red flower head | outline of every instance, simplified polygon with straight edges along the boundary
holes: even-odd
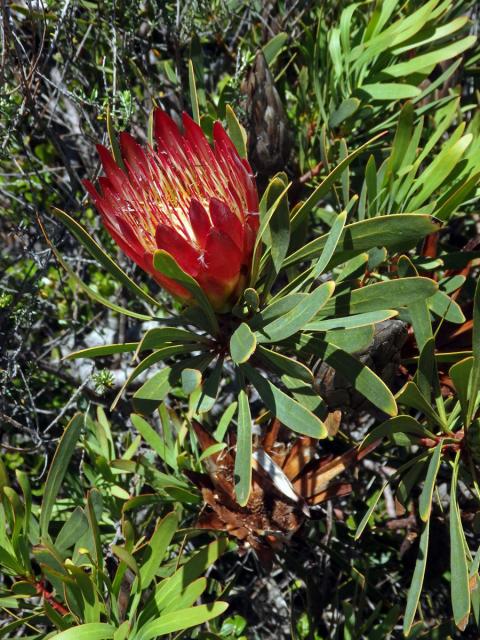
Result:
[[[126,132],[120,134],[120,147],[125,169],[120,168],[109,151],[102,145],[97,146],[106,176],[100,178],[98,191],[89,180],[85,185],[96,206],[109,233],[122,250],[144,270],[150,273],[170,293],[187,300],[190,296],[184,288],[155,270],[152,256],[158,248],[167,251],[189,275],[195,278],[217,310],[224,310],[232,304],[245,286],[250,272],[254,244],[259,224],[257,191],[252,171],[247,161],[242,159],[220,123],[216,122],[213,129],[214,145],[212,149],[201,129],[187,114],[183,114],[184,134],[164,111],[156,110],[154,114],[154,133],[156,149],[142,147]]]

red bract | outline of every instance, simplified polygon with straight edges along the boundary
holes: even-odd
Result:
[[[216,309],[223,311],[230,307],[246,285],[251,266],[254,243],[259,226],[258,197],[254,178],[248,162],[240,157],[235,147],[219,122],[215,122],[213,130],[214,145],[212,149],[201,129],[186,113],[182,114],[184,134],[164,111],[156,110],[154,114],[154,133],[156,148],[143,148],[126,132],[120,134],[120,145],[124,169],[118,166],[110,152],[102,145],[97,146],[106,176],[99,178],[99,189],[86,180],[85,185],[102,217],[104,225],[120,248],[144,270],[150,273],[166,290],[187,301],[190,295],[184,288],[155,270],[153,263],[154,252],[159,249],[167,251],[189,275],[196,279]]]

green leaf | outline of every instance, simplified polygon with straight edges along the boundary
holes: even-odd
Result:
[[[119,558],[121,562],[125,563],[130,570],[138,577],[139,575],[139,568],[136,560],[130,552],[124,547],[117,545],[111,545],[110,549],[114,555],[115,555]],[[141,581],[138,585],[139,590],[141,590]],[[132,592],[136,592],[136,588],[132,588]]]
[[[298,208],[292,220],[292,227],[295,228],[302,222],[320,201],[323,196],[327,194],[335,182],[342,174],[354,159],[385,134],[380,133],[361,146],[349,155],[337,165],[321,183],[316,188],[306,201]]]
[[[164,438],[157,433],[147,421],[140,416],[135,414],[131,414],[130,418],[133,425],[145,441],[158,455],[166,464],[175,469],[177,468],[177,464],[175,455],[168,447]]]
[[[308,384],[313,385],[313,375],[309,368],[301,363],[280,353],[271,350],[259,345],[257,349],[257,357],[265,364],[267,369],[272,368],[277,374],[282,375],[286,374],[289,376],[307,383]]]
[[[387,180],[393,176],[404,163],[406,155],[412,136],[414,117],[414,108],[412,102],[407,102],[401,110],[389,160],[388,159],[387,169],[384,180],[385,185]]]
[[[309,278],[312,282],[322,275],[327,267],[336,249],[344,229],[347,215],[345,211],[336,217],[332,225],[325,244],[319,259],[313,266]]]
[[[328,331],[323,338],[327,343],[333,342],[339,349],[351,354],[357,353],[363,351],[372,343],[374,335],[374,329],[373,325],[360,327],[346,329],[348,330],[338,329]]]
[[[449,375],[453,382],[461,407],[464,418],[464,423],[468,428],[469,424],[466,419],[468,408],[468,402],[469,398],[468,393],[469,382],[473,365],[473,357],[469,357],[461,360],[453,365],[452,366],[449,371]]]
[[[232,141],[238,153],[241,158],[247,158],[247,135],[244,128],[240,123],[232,107],[228,103],[226,106],[226,118],[228,130],[228,134]]]
[[[160,583],[156,588],[152,598],[147,601],[140,614],[139,619],[139,625],[142,626],[146,621],[153,617],[158,618],[161,611],[184,592],[185,587],[206,572],[209,566],[215,562],[218,558],[227,548],[227,542],[226,538],[219,538],[200,550],[193,556],[171,576]]]
[[[195,279],[182,270],[174,258],[167,252],[163,250],[159,250],[154,253],[153,263],[156,270],[166,277],[176,282],[186,289],[193,297],[203,311],[213,333],[217,334],[219,329],[217,320],[213,309],[206,295]]]
[[[200,126],[200,120],[199,103],[197,89],[196,84],[194,67],[193,63],[190,58],[188,61],[188,72],[189,88],[191,105],[193,118],[196,123]]]
[[[291,293],[277,299],[252,318],[249,323],[251,328],[255,329],[259,329],[272,321],[285,315],[300,303],[306,301],[308,294],[304,293]]]
[[[218,393],[221,381],[224,361],[223,357],[219,357],[213,369],[204,383],[202,387],[198,402],[196,406],[196,411],[199,413],[210,411],[214,406]]]
[[[444,148],[441,152],[423,172],[416,180],[415,185],[420,185],[420,191],[409,201],[409,208],[414,211],[424,204],[424,203],[441,185],[457,166],[469,145],[471,144],[473,137],[471,134],[467,134],[451,146]]]
[[[383,381],[369,368],[353,356],[342,350],[332,343],[328,343],[316,337],[303,336],[299,343],[300,349],[318,356],[324,360],[354,386],[354,388],[377,407],[389,415],[393,416],[397,414],[397,406],[393,395]]]
[[[108,640],[113,639],[116,628],[110,624],[104,623],[88,623],[86,624],[76,625],[76,626],[61,632],[50,637],[56,640]]]
[[[58,445],[50,467],[45,486],[44,496],[41,507],[39,523],[42,539],[47,537],[51,517],[60,487],[67,471],[84,423],[84,414],[76,414],[66,427]]]
[[[263,297],[266,297],[280,270],[287,253],[290,241],[290,216],[288,198],[285,189],[287,182],[282,179],[283,173],[271,180],[262,199],[262,203],[265,202],[265,206],[268,210],[275,205],[274,212],[269,221],[268,230],[264,237],[265,243],[269,248],[269,254],[272,262],[265,262],[268,266],[266,281],[263,288]]]
[[[415,418],[407,415],[400,415],[389,419],[374,429],[366,436],[361,444],[360,448],[364,448],[379,438],[389,437],[394,434],[399,433],[411,434],[420,437],[436,438],[434,434],[424,426],[419,423]]]
[[[94,561],[100,570],[102,570],[104,565],[104,559],[99,527],[97,513],[102,514],[102,504],[103,502],[101,493],[96,488],[92,488],[87,495],[87,506],[86,511],[90,530],[93,541],[93,554]],[[98,578],[101,585],[103,580],[99,571]]]
[[[209,340],[204,336],[185,329],[173,327],[156,327],[147,331],[140,342],[138,348],[138,353],[147,350],[161,348],[172,342],[189,343],[194,343],[199,342],[208,344]]]
[[[222,442],[224,438],[226,432],[237,409],[238,403],[235,401],[226,408],[219,421],[216,429],[213,434],[214,437],[217,441]]]
[[[190,628],[201,624],[218,616],[225,612],[229,605],[227,602],[218,601],[208,605],[201,605],[185,609],[163,614],[160,618],[147,623],[138,630],[135,640],[152,640],[160,636]]]
[[[235,476],[235,492],[238,503],[243,507],[247,504],[249,498],[251,487],[252,463],[252,438],[251,417],[248,398],[247,394],[244,389],[241,389],[238,396],[238,412],[237,447],[235,459],[234,478]]]
[[[193,393],[201,385],[202,379],[202,373],[198,369],[186,368],[181,371],[181,379],[182,389],[185,394],[189,395]]]
[[[327,302],[333,293],[335,285],[332,281],[324,283],[318,287],[311,293],[304,297],[291,309],[283,315],[262,327],[256,334],[258,343],[269,342],[275,342],[283,340],[293,335],[304,328],[307,323],[312,319]]]
[[[429,399],[425,398],[418,387],[413,381],[408,381],[404,386],[397,394],[396,397],[398,403],[407,407],[420,411],[436,425],[446,429],[446,424],[431,406]]]
[[[465,540],[457,498],[457,488],[459,465],[459,455],[457,455],[453,469],[450,497],[450,551],[451,591],[451,598],[455,624],[463,632],[468,622],[470,611],[470,598],[469,581],[467,561],[465,547]]]
[[[199,462],[200,462],[211,456],[218,453],[226,448],[226,443],[222,442],[218,442],[213,444],[206,449],[199,457]],[[236,408],[237,404],[238,403],[234,403]]]
[[[343,292],[333,298],[323,307],[319,316],[322,317],[363,313],[386,309],[397,309],[432,296],[437,291],[438,285],[429,278],[421,277],[409,277],[375,283],[352,291]]]
[[[480,172],[477,172],[468,178],[457,188],[451,194],[439,207],[435,209],[435,217],[442,221],[448,221],[450,217],[457,209],[460,206],[464,203],[468,196],[473,190],[480,179]]]
[[[419,549],[411,584],[408,594],[406,610],[404,616],[403,631],[405,636],[409,636],[410,632],[418,606],[419,600],[422,590],[426,567],[429,542],[429,533],[430,519],[425,524],[420,539]]]
[[[270,412],[289,428],[298,433],[320,439],[324,438],[328,436],[328,432],[323,422],[310,411],[291,398],[253,368],[249,364],[240,366],[257,391]]]
[[[111,309],[116,312],[143,321],[149,321],[153,319],[152,316],[149,316],[135,312],[111,302],[81,280],[77,274],[63,258],[61,254],[51,242],[42,225],[41,228],[48,245],[54,254],[59,263],[72,279],[90,298],[106,307]]]
[[[128,638],[131,628],[130,630],[131,625],[130,621],[126,620],[117,628],[113,637],[113,640],[128,640]]]
[[[470,378],[469,393],[469,402],[467,416],[467,426],[472,421],[476,407],[478,398],[480,391],[480,279],[478,279],[474,296],[473,311],[473,323],[472,344],[473,364]]]
[[[422,347],[418,363],[418,369],[416,375],[416,381],[419,391],[428,402],[431,398],[433,386],[438,375],[437,373],[435,357],[435,342],[433,337],[430,337]]]
[[[360,91],[368,93],[371,100],[382,101],[403,100],[417,97],[422,92],[419,88],[413,85],[400,83],[392,83],[382,82],[362,85],[359,89]]]
[[[398,63],[382,69],[382,73],[394,77],[399,78],[414,74],[420,73],[437,64],[457,56],[475,44],[476,40],[476,36],[468,36],[458,41],[428,53],[421,55],[414,56],[411,60],[404,62]]]
[[[274,202],[268,209],[262,217],[255,241],[254,248],[254,264],[252,268],[250,287],[254,287],[258,273],[258,265],[260,253],[260,245],[265,236],[268,238],[268,232],[271,219],[275,214],[278,207],[282,205],[282,202],[288,191],[292,183],[285,185],[279,177],[276,177],[272,179],[274,183],[279,182],[281,183],[283,188]],[[266,199],[269,192],[267,190],[260,204],[260,208],[263,209],[263,203]]]
[[[329,121],[329,128],[335,128],[343,122],[352,116],[358,109],[361,103],[361,101],[357,98],[346,98],[340,105],[331,115]]]
[[[140,573],[142,589],[146,589],[154,578],[165,556],[168,547],[171,542],[179,524],[178,516],[175,512],[171,512],[160,521],[146,546],[142,549],[142,563],[140,567]]]
[[[84,246],[91,256],[101,264],[114,279],[128,288],[135,296],[144,300],[148,303],[157,307],[161,304],[135,283],[103,250],[80,224],[76,222],[73,218],[63,211],[54,207],[53,212],[64,224],[76,239]]]
[[[442,446],[442,442],[439,442],[435,448],[430,460],[425,481],[419,500],[419,514],[421,519],[425,522],[429,520],[431,511],[433,492],[437,475],[441,464]]]
[[[135,351],[139,344],[137,341],[132,343],[112,344],[88,348],[77,351],[70,354],[65,357],[66,360],[71,360],[81,358],[90,358],[103,357],[121,353],[125,353]]]
[[[136,391],[132,399],[133,406],[136,411],[144,415],[148,415],[152,413],[164,399],[171,389],[170,375],[172,371],[171,367],[166,367],[156,373]]]
[[[173,600],[164,608],[163,613],[165,614],[169,612],[176,611],[190,607],[196,603],[207,587],[207,582],[206,578],[202,577],[189,584],[183,591],[181,595]]]
[[[345,226],[337,245],[334,256],[339,253],[343,261],[358,253],[367,251],[376,246],[382,246],[392,251],[405,249],[416,245],[420,239],[431,233],[438,231],[440,225],[429,215],[408,213],[406,214],[394,214],[373,218],[350,224]],[[308,260],[312,260],[320,256],[329,238],[329,233],[311,241],[286,258],[284,262],[284,267]]]
[[[382,485],[382,487],[375,492],[370,499],[371,503],[367,511],[362,518],[359,524],[355,533],[354,539],[358,540],[361,536],[373,513],[383,492],[388,484],[388,481]]]
[[[257,340],[255,335],[246,323],[241,323],[232,335],[230,341],[230,354],[233,361],[237,364],[239,364],[247,362],[256,349]]]
[[[184,344],[169,344],[155,351],[142,360],[131,372],[117,394],[111,406],[111,410],[114,409],[128,386],[142,373],[153,365],[166,360],[173,356],[191,353],[192,349],[192,345]],[[202,349],[199,345],[196,349]]]
[[[60,530],[55,541],[55,547],[61,552],[65,551],[75,545],[78,541],[88,529],[88,521],[85,515],[84,510],[80,507],[76,507]]]
[[[314,331],[323,332],[338,329],[354,329],[379,323],[398,315],[398,310],[382,310],[351,315],[344,317],[337,317],[329,319],[314,321],[307,324],[304,331]]]
[[[288,39],[288,34],[284,32],[280,32],[270,39],[262,48],[263,53],[267,64],[269,66],[272,64],[284,47]]]

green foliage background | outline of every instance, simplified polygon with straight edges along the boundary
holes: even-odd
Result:
[[[123,397],[108,420],[96,407],[108,408],[126,377],[127,363],[120,356],[78,366],[60,358],[84,346],[140,340],[138,322],[110,312],[85,297],[58,264],[40,233],[39,218],[75,273],[103,295],[141,314],[143,305],[130,299],[51,214],[53,205],[69,212],[95,235],[137,283],[144,278],[105,235],[80,183],[100,173],[94,143],[107,141],[107,109],[114,127],[145,138],[149,113],[154,104],[176,113],[191,109],[187,60],[192,60],[205,130],[215,117],[225,120],[228,102],[248,129],[249,119],[243,84],[258,49],[263,48],[284,108],[268,123],[278,158],[275,170],[256,167],[261,189],[275,171],[284,170],[292,182],[291,206],[308,197],[322,178],[350,153],[377,133],[387,131],[333,183],[310,213],[298,246],[329,230],[337,214],[345,209],[349,223],[401,212],[434,214],[447,224],[440,234],[439,263],[422,256],[420,242],[404,272],[446,278],[448,269],[460,269],[475,260],[456,302],[470,319],[478,274],[480,118],[478,103],[478,5],[472,1],[284,2],[97,2],[69,0],[62,2],[2,4],[2,38],[0,113],[0,401],[1,449],[0,485],[6,488],[3,518],[15,530],[7,536],[21,547],[21,528],[28,548],[22,550],[25,575],[38,575],[38,566],[51,567],[47,577],[57,592],[51,550],[39,547],[38,533],[15,496],[38,517],[45,504],[45,481],[63,430],[78,410],[88,415],[57,491],[52,495],[50,534],[57,545],[64,523],[79,517],[86,534],[61,550],[81,566],[85,548],[106,560],[95,559],[95,580],[114,574],[112,591],[120,608],[122,575],[149,562],[142,544],[151,538],[158,519],[175,510],[178,526],[156,575],[165,580],[213,538],[190,535],[200,502],[181,472],[184,468],[200,469],[198,449],[165,408],[154,428],[173,423],[171,453],[165,453],[147,427],[130,423],[130,399]],[[363,538],[353,538],[388,469],[398,469],[409,457],[395,441],[357,472],[353,495],[339,507],[341,517],[333,518],[337,505],[327,505],[323,518],[310,522],[280,555],[272,573],[264,572],[253,555],[237,556],[232,544],[212,570],[206,560],[197,576],[209,571],[202,602],[226,599],[231,606],[221,617],[185,634],[208,638],[402,638],[403,617],[422,530],[416,515],[402,527],[390,526],[392,494],[384,493]],[[409,637],[428,638],[479,637],[474,624],[459,632],[450,613],[450,571],[447,557],[449,521],[442,492],[450,481],[445,464],[440,471],[438,500],[430,523],[431,563],[427,566],[419,621]],[[1,579],[0,637],[46,638],[62,622],[26,590],[11,594],[11,575],[20,573],[7,564]],[[370,407],[352,412],[339,440],[325,443],[327,454],[365,434],[365,426],[382,422]],[[468,546],[478,548],[478,501],[466,490],[461,496]],[[369,270],[386,279],[392,262],[380,249],[369,253]],[[177,388],[169,408],[189,410],[185,394]],[[443,322],[440,299],[431,308],[435,332]],[[133,495],[153,493],[152,505],[129,504]],[[95,599],[91,623],[105,611]],[[155,290],[168,312],[171,304],[163,293]],[[213,413],[214,422],[227,406],[218,406]],[[422,485],[412,480],[415,501]],[[28,549],[35,548],[33,565]]]

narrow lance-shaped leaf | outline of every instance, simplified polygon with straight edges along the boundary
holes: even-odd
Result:
[[[269,251],[262,260],[262,264],[270,266],[267,272],[262,296],[266,297],[279,272],[287,253],[290,241],[290,216],[288,200],[285,188],[288,183],[285,175],[285,181],[282,179],[283,173],[271,181],[264,196],[267,208],[273,205],[280,196],[280,201],[276,206],[273,214],[270,219],[268,229]],[[270,257],[269,261],[264,259]],[[263,271],[263,265],[260,270]]]
[[[193,63],[191,59],[189,59],[188,64],[188,72],[189,88],[193,119],[198,124],[200,124],[200,116],[198,95],[197,91],[195,75],[194,67]]]
[[[415,383],[409,380],[397,394],[396,398],[399,404],[421,411],[433,424],[441,427],[442,429],[447,430],[447,426],[446,423],[431,406],[429,399],[425,398]]]
[[[277,208],[281,203],[292,183],[288,183],[272,205],[266,212],[261,221],[257,234],[254,246],[252,269],[249,286],[254,287],[257,280],[259,268],[261,251],[261,243],[267,231],[272,217],[275,213]]]
[[[310,411],[298,403],[278,388],[249,365],[247,364],[241,366],[246,375],[255,387],[263,401],[272,414],[293,431],[320,439],[328,436],[328,432],[323,422]]]
[[[235,477],[235,491],[238,502],[242,507],[247,504],[251,488],[252,460],[252,440],[251,417],[248,398],[246,391],[241,388],[238,398],[238,411],[237,448],[236,452],[234,473]]]
[[[470,611],[470,594],[468,570],[463,529],[457,499],[457,488],[459,465],[459,454],[457,454],[454,464],[451,487],[450,500],[450,549],[451,591],[451,599],[455,623],[458,628],[463,631],[468,623]]]
[[[193,297],[197,302],[204,313],[214,334],[218,334],[218,323],[213,309],[206,295],[195,279],[182,270],[174,258],[167,252],[163,250],[157,250],[154,255],[153,262],[155,268],[163,275],[173,280],[185,288]]]
[[[219,391],[221,380],[224,360],[223,357],[219,357],[214,367],[203,384],[199,398],[198,403],[195,408],[198,413],[210,411],[214,405]]]
[[[388,484],[388,481],[387,481],[374,493],[370,499],[371,503],[367,511],[362,518],[359,524],[355,533],[355,540],[358,540],[361,536],[371,517],[380,499],[380,498]]]
[[[118,313],[144,321],[149,321],[153,319],[152,316],[149,316],[135,312],[116,304],[112,302],[84,283],[63,258],[61,254],[51,242],[40,220],[38,221],[45,239],[56,258],[63,268],[77,285],[83,290],[85,291],[90,298],[108,308],[112,309]]]
[[[473,323],[472,346],[473,363],[470,377],[469,392],[469,400],[467,416],[467,426],[472,421],[477,404],[477,400],[480,393],[480,277],[477,282],[474,298],[473,313]]]
[[[333,258],[337,255],[352,257],[357,253],[369,250],[380,245],[392,250],[402,250],[416,245],[420,239],[431,233],[437,232],[440,226],[431,216],[420,214],[393,214],[356,222],[345,226],[337,244]],[[326,234],[311,241],[286,258],[283,266],[289,266],[303,261],[312,260],[320,256],[330,234]]]
[[[332,295],[335,287],[334,282],[326,282],[318,287],[304,298],[288,312],[274,320],[269,324],[265,325],[261,330],[257,332],[257,341],[260,343],[281,341],[293,335],[305,327],[305,326],[320,310],[327,302]]]
[[[67,426],[57,447],[47,478],[45,486],[45,490],[40,513],[40,532],[42,537],[47,537],[51,515],[63,480],[68,468],[84,423],[84,418],[83,414],[76,414]]]
[[[135,414],[131,414],[130,418],[134,427],[153,451],[157,453],[160,458],[167,464],[173,468],[177,468],[176,458],[167,446],[165,439],[160,436],[147,421],[140,416]]]
[[[420,437],[435,438],[435,434],[411,416],[405,415],[400,415],[389,419],[371,431],[364,439],[361,444],[361,448],[363,448],[380,438],[388,437],[397,433],[403,433]]]
[[[172,356],[190,353],[192,349],[192,345],[168,345],[155,351],[142,360],[132,371],[118,392],[111,406],[111,410],[115,408],[126,389],[141,373],[159,362],[166,360]]]
[[[297,227],[319,202],[324,195],[330,190],[336,179],[342,175],[352,161],[360,154],[385,134],[382,132],[357,149],[349,155],[333,169],[325,179],[318,185],[314,191],[298,210],[292,220],[292,228]]]
[[[406,608],[404,616],[403,631],[405,636],[409,635],[418,606],[420,596],[422,590],[426,567],[429,542],[429,537],[430,519],[425,524],[421,535],[418,553],[414,571],[408,595]]]
[[[240,123],[234,111],[228,103],[226,106],[226,118],[228,130],[228,133],[238,152],[241,158],[247,158],[247,149],[246,145],[247,141],[247,136],[244,128]]]
[[[345,211],[338,215],[333,224],[328,235],[328,238],[318,261],[313,267],[308,280],[312,282],[316,279],[325,271],[334,253],[339,241],[345,225],[347,215]]]
[[[255,350],[257,342],[256,336],[251,330],[249,326],[245,323],[241,323],[232,335],[230,341],[230,354],[233,360],[237,365],[248,361]]]
[[[272,368],[278,375],[287,375],[298,380],[305,382],[310,385],[313,385],[313,375],[309,368],[300,362],[277,352],[259,345],[255,356],[266,365],[266,369]]]
[[[382,73],[398,78],[421,72],[441,62],[443,62],[458,55],[475,44],[476,40],[476,36],[467,36],[461,40],[431,52],[421,55],[416,56],[412,59],[406,62],[397,63],[383,69]]]
[[[144,560],[140,568],[140,573],[142,585],[142,590],[148,587],[155,576],[165,555],[167,549],[178,527],[178,517],[173,511],[165,516],[157,526],[151,538],[143,550]]]
[[[305,327],[305,331],[313,331],[324,332],[337,329],[353,329],[382,322],[398,315],[398,310],[387,310],[389,309],[356,314],[351,316],[341,317],[337,317],[323,320],[313,321]]]
[[[171,388],[170,376],[172,372],[171,367],[166,367],[153,375],[134,395],[132,400],[135,411],[147,415],[152,414],[169,392]]]
[[[77,625],[52,636],[50,636],[56,640],[109,640],[114,638],[114,634],[116,629],[113,625],[105,623],[88,623],[86,624]]]
[[[103,357],[122,353],[126,353],[135,351],[139,344],[137,341],[133,343],[114,344],[104,345],[83,349],[67,355],[64,359],[71,360],[81,358],[90,358]]]
[[[143,607],[139,616],[139,626],[143,626],[145,622],[152,618],[158,618],[158,613],[160,612],[174,600],[180,596],[184,590],[186,584],[204,574],[210,565],[217,560],[220,555],[226,550],[227,544],[226,538],[219,538],[200,550],[183,565],[171,576],[160,583],[157,587],[152,597]]]
[[[352,384],[354,388],[380,409],[389,415],[393,416],[397,414],[397,406],[393,395],[386,385],[374,372],[361,362],[332,343],[328,343],[316,337],[303,335],[298,344],[300,349],[318,356],[324,360]]]
[[[134,640],[152,640],[158,637],[193,627],[201,624],[224,613],[229,606],[227,602],[218,601],[208,605],[200,605],[193,607],[164,614],[156,620],[149,622],[139,629]]]
[[[135,283],[96,242],[79,223],[65,212],[57,208],[53,208],[53,212],[63,223],[77,240],[83,245],[93,258],[97,260],[113,277],[116,280],[128,288],[134,294],[138,297],[143,299],[148,303],[155,306],[160,306],[160,302],[151,296]]]
[[[431,509],[433,494],[437,475],[441,464],[442,446],[442,442],[439,442],[435,448],[430,460],[425,481],[419,500],[419,514],[421,519],[425,522],[429,521]]]
[[[453,382],[461,407],[464,423],[468,427],[467,416],[469,400],[469,385],[471,373],[473,365],[473,357],[469,357],[459,361],[452,366],[449,371],[449,375]]]
[[[329,300],[321,310],[318,319],[330,316],[364,313],[385,309],[400,308],[429,297],[437,291],[438,285],[429,278],[419,277],[409,277],[375,283],[352,291],[343,292]]]

